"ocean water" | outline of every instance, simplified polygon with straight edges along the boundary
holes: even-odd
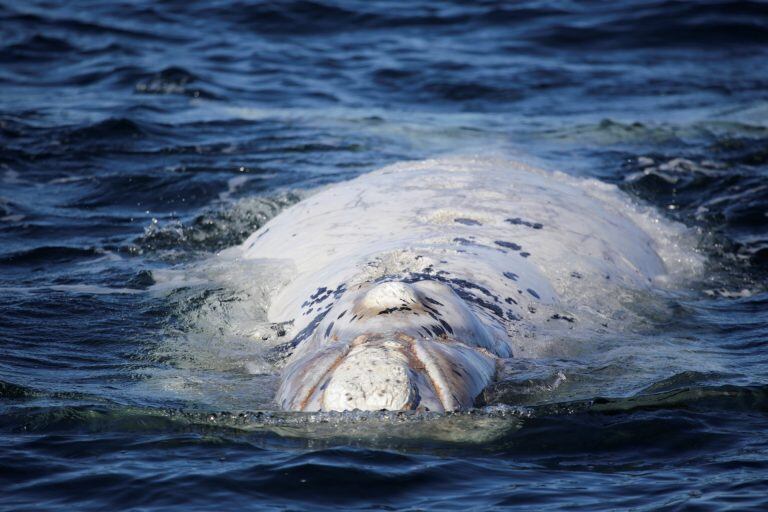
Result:
[[[765,510],[768,505],[768,8],[765,2],[375,1],[0,1],[0,510],[434,509],[613,510]],[[268,219],[316,189],[400,161],[458,153],[518,157],[577,176],[599,178],[688,227],[706,269],[675,292],[633,300],[640,322],[607,350],[571,357],[513,361],[507,379],[485,392],[486,407],[454,415],[395,413],[298,414],[275,412],[272,398],[277,381],[262,341],[281,326],[269,325],[260,307],[280,269],[217,266],[212,255],[243,240]]]

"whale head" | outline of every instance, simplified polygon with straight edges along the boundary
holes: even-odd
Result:
[[[329,309],[310,337],[300,343],[284,368],[276,399],[282,409],[304,411],[387,410],[415,410],[448,411],[472,407],[475,399],[494,378],[497,357],[509,357],[511,353],[506,343],[495,338],[476,312],[446,284],[431,279],[410,283],[395,281],[363,284],[348,292]]]

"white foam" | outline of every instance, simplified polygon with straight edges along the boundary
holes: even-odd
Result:
[[[226,201],[230,199],[232,195],[236,193],[239,188],[240,188],[252,178],[247,175],[240,175],[229,179],[227,182],[228,189],[220,193],[219,198],[220,201]]]
[[[269,298],[285,279],[286,266],[281,263],[262,261],[245,261],[225,253],[196,262],[153,271],[154,283],[149,292],[170,302],[179,321],[167,329],[164,340],[155,349],[152,358],[172,363],[164,368],[151,370],[152,378],[144,384],[155,393],[162,393],[174,399],[193,400],[208,407],[225,408],[249,408],[270,407],[276,385],[276,370],[266,359],[269,349],[282,341],[266,316]]]

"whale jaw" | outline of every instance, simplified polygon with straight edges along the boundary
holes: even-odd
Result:
[[[495,358],[486,352],[454,340],[415,339],[402,333],[390,338],[360,336],[350,343],[335,343],[320,351],[291,362],[285,369],[282,382],[277,394],[277,402],[283,409],[303,411],[392,410],[411,410],[450,411],[472,407],[474,400],[491,381],[495,374]]]

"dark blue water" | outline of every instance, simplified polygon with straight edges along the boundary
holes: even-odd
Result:
[[[768,4],[761,2],[380,1],[376,2],[0,1],[0,506],[4,510],[229,509],[518,509],[763,510],[768,506],[768,73]],[[525,381],[489,390],[487,408],[455,416],[286,414],[270,411],[275,378],[243,369],[259,340],[236,331],[229,321],[248,311],[237,291],[160,283],[165,271],[185,267],[241,240],[312,187],[350,178],[389,163],[459,151],[529,155],[545,165],[616,184],[699,232],[699,249],[710,261],[704,276],[664,302],[665,314],[650,320],[642,336],[660,348],[619,361],[542,361]],[[575,385],[569,392],[549,393],[547,368],[558,366]],[[638,369],[632,387],[609,378],[618,367]],[[692,357],[664,365],[669,349]]]

